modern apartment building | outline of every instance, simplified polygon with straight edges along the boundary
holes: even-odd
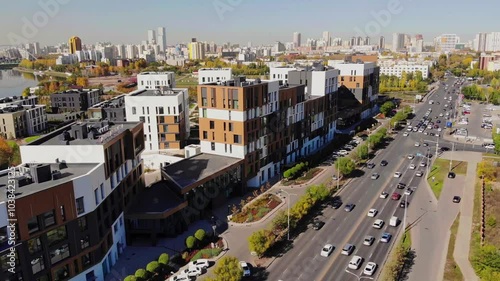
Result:
[[[0,98],[0,109],[6,107],[8,107],[18,105],[24,106],[25,105],[37,105],[38,103],[38,96],[34,95],[25,97],[22,96],[18,96],[20,97],[15,96]]]
[[[175,88],[171,89],[166,87],[162,89],[148,90],[138,90],[124,97],[125,103],[125,112],[127,121],[140,121],[144,124],[145,146],[146,151],[156,151],[164,149],[182,149],[185,145],[190,133],[189,110],[189,97],[187,88]]]
[[[244,160],[242,177],[249,187],[259,187],[280,173],[282,168],[291,164],[298,160],[313,154],[333,140],[335,129],[335,118],[337,103],[337,78],[334,71],[332,77],[325,80],[325,75],[318,75],[312,72],[309,79],[312,90],[308,95],[305,84],[293,85],[287,85],[277,81],[246,80],[244,76],[219,84],[215,83],[198,86],[198,103],[200,107],[200,144],[202,153],[238,158]],[[320,83],[329,83],[320,89]]]
[[[1,107],[0,112],[0,135],[5,138],[14,139],[25,137],[41,133],[47,128],[47,116],[44,105],[22,105],[18,104],[16,105],[12,105]]]
[[[393,34],[392,43],[392,49],[390,49],[394,52],[399,52],[404,50],[405,46],[405,34],[399,33],[395,33]]]
[[[293,70],[297,70],[297,68],[292,66],[282,66],[280,67],[270,67],[270,80],[274,81],[276,80],[280,80],[284,82],[284,84],[288,83],[289,73],[289,72]]]
[[[456,49],[456,45],[460,43],[460,37],[455,34],[442,34],[434,39],[434,40],[436,51],[441,52],[450,52],[455,50]]]
[[[74,36],[69,39],[69,50],[71,54],[76,54],[77,51],[81,51],[82,49],[82,43],[80,38],[76,36]]]
[[[431,65],[427,64],[422,64],[414,62],[400,61],[395,61],[392,60],[388,61],[382,61],[379,63],[380,67],[380,73],[384,75],[402,77],[403,72],[407,73],[411,73],[415,74],[419,70],[422,74],[422,79],[426,79],[429,77]]]
[[[84,89],[80,90],[74,89],[71,90],[64,91],[62,92],[54,93],[50,95],[52,111],[53,113],[74,112],[87,111],[87,109],[100,102],[100,95],[102,95],[102,90],[98,89]]]
[[[198,70],[198,84],[203,84],[210,83],[227,81],[232,79],[232,69],[230,68],[202,68]]]
[[[197,38],[193,38],[191,43],[188,44],[188,58],[191,60],[201,60],[205,59],[205,44],[201,42],[197,42],[196,39]]]
[[[97,104],[93,106],[88,109],[88,118],[97,120],[101,119],[106,119],[113,122],[117,121],[122,122],[126,121],[125,102],[125,95],[121,95]]]
[[[139,74],[138,73],[137,78],[138,90],[151,89],[157,89],[165,87],[171,88],[175,88],[175,72],[143,72]]]
[[[328,64],[341,72],[338,81],[338,86],[349,90],[359,102],[361,106],[361,119],[365,119],[371,117],[378,111],[377,104],[379,89],[379,76],[380,68],[373,62],[363,62],[335,62]],[[339,99],[342,101],[345,97],[339,92]]]
[[[133,200],[144,187],[141,156],[144,146],[142,123],[120,123],[92,122],[86,121],[71,124],[21,147],[21,154],[24,164],[1,173],[0,210],[0,239],[1,280],[35,280],[39,281],[80,280],[103,280],[122,253],[127,244],[125,232],[126,225],[130,223],[124,216],[124,212],[129,208]],[[5,237],[14,237],[15,248],[8,245]],[[15,210],[10,207],[9,196],[15,196]],[[10,227],[12,218],[16,219],[15,227]]]
[[[481,52],[495,52],[500,51],[500,32],[491,32],[487,33],[478,33],[475,38],[473,45],[473,49],[476,51]]]

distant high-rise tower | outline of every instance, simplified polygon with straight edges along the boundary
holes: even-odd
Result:
[[[384,36],[380,36],[379,41],[379,49],[383,50],[384,48],[385,50],[385,38]]]
[[[301,33],[297,32],[294,32],[293,35],[293,39],[294,47],[296,48],[301,46]]]
[[[326,46],[330,46],[331,42],[331,38],[330,33],[331,32],[325,31],[324,30],[322,38]]]
[[[368,37],[365,37],[364,41],[364,45],[370,45],[370,37],[366,36]]]
[[[362,46],[363,44],[363,38],[360,36],[359,36],[356,41],[356,45],[358,46]]]
[[[392,51],[395,52],[402,51],[400,50],[404,49],[405,43],[405,34],[399,33],[395,33],[393,34],[392,47]]]
[[[166,38],[166,31],[165,27],[159,27],[157,31],[157,43],[159,46],[161,54],[162,53],[164,53],[166,49],[167,45]]]
[[[356,37],[352,37],[350,41],[350,46],[355,46],[356,44]]]
[[[148,43],[151,44],[156,44],[156,35],[154,30],[149,30],[147,31],[148,39]]]
[[[69,49],[71,54],[75,54],[77,51],[81,51],[82,49],[81,39],[79,37],[75,36],[74,36],[69,39]]]

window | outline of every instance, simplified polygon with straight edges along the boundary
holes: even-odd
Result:
[[[30,254],[34,254],[42,250],[41,242],[39,237],[38,237],[30,240],[28,240],[28,249],[30,253]]]
[[[211,142],[211,150],[214,151],[215,151],[215,143],[213,142]]]
[[[233,130],[233,124],[231,123],[229,123],[229,131],[232,132]]]
[[[83,268],[85,268],[89,266],[90,264],[91,266],[91,260],[90,253],[87,254],[82,256],[82,264]]]
[[[67,237],[66,227],[64,226],[62,226],[47,232],[47,240],[49,244],[49,246],[51,246],[57,243],[66,239]]]
[[[78,219],[78,223],[80,231],[82,231],[82,232],[88,229],[87,222],[87,221],[86,217],[82,217]]]
[[[136,113],[136,107],[132,107],[132,114],[135,115]]]
[[[82,239],[81,240],[81,249],[85,249],[85,248],[89,247],[90,243],[90,239],[88,235],[86,236]]]
[[[210,129],[214,129],[215,127],[214,121],[210,121]]]
[[[241,143],[241,136],[239,135],[234,135],[234,143],[238,144]]]
[[[31,260],[32,271],[34,275],[35,274],[45,269],[44,261],[43,260],[43,256],[39,256]]]
[[[207,110],[208,109],[204,108],[202,110],[202,117],[206,118],[207,116]]]
[[[117,223],[113,226],[114,230],[115,235],[118,230],[118,223]]]
[[[43,225],[46,227],[52,226],[52,225],[56,224],[56,219],[54,214],[54,210],[47,212],[43,214]]]
[[[56,249],[49,252],[52,266],[53,265],[58,262],[70,256],[70,253],[68,244],[65,244],[60,247]]]
[[[40,227],[39,226],[38,218],[35,216],[28,220],[28,229],[30,234],[34,233],[35,232],[39,231]]]
[[[101,183],[100,186],[101,199],[104,200],[105,196],[105,193],[103,183]]]
[[[207,139],[208,137],[208,132],[207,131],[203,131],[203,139]]]
[[[99,203],[99,192],[97,187],[94,191],[95,199],[95,204],[98,205]]]
[[[140,116],[139,119],[139,121],[145,123],[145,117],[144,116]]]
[[[63,205],[60,206],[60,211],[61,217],[63,222],[66,221],[65,210]]]

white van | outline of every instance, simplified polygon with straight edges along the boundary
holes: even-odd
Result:
[[[394,227],[398,226],[399,220],[399,218],[395,216],[392,216],[389,223],[390,226],[394,226]]]

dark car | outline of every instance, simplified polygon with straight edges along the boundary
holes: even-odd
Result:
[[[313,228],[314,230],[318,230],[322,228],[325,224],[323,221],[318,220],[313,223]]]
[[[332,204],[332,208],[337,209],[341,207],[342,206],[342,202],[337,200],[338,201],[334,201]]]
[[[400,189],[405,189],[407,185],[404,183],[400,183],[402,182],[398,183],[397,188]]]
[[[437,120],[436,123],[441,123],[441,120]]]
[[[405,200],[403,200],[401,201],[399,206],[402,208],[404,208],[408,206],[409,204],[409,202]]]
[[[452,179],[455,178],[456,174],[453,172],[449,172],[448,174],[448,178]]]
[[[456,203],[460,203],[461,199],[461,197],[459,196],[454,196],[453,198],[453,202]]]
[[[350,212],[354,209],[355,205],[353,204],[347,204],[344,209],[346,212]]]
[[[388,165],[388,161],[384,160],[382,160],[380,165],[383,166],[387,166]]]
[[[428,147],[429,145],[429,144],[424,142],[423,145],[423,147]]]
[[[374,163],[367,163],[366,166],[367,168],[372,169],[376,166]]]

